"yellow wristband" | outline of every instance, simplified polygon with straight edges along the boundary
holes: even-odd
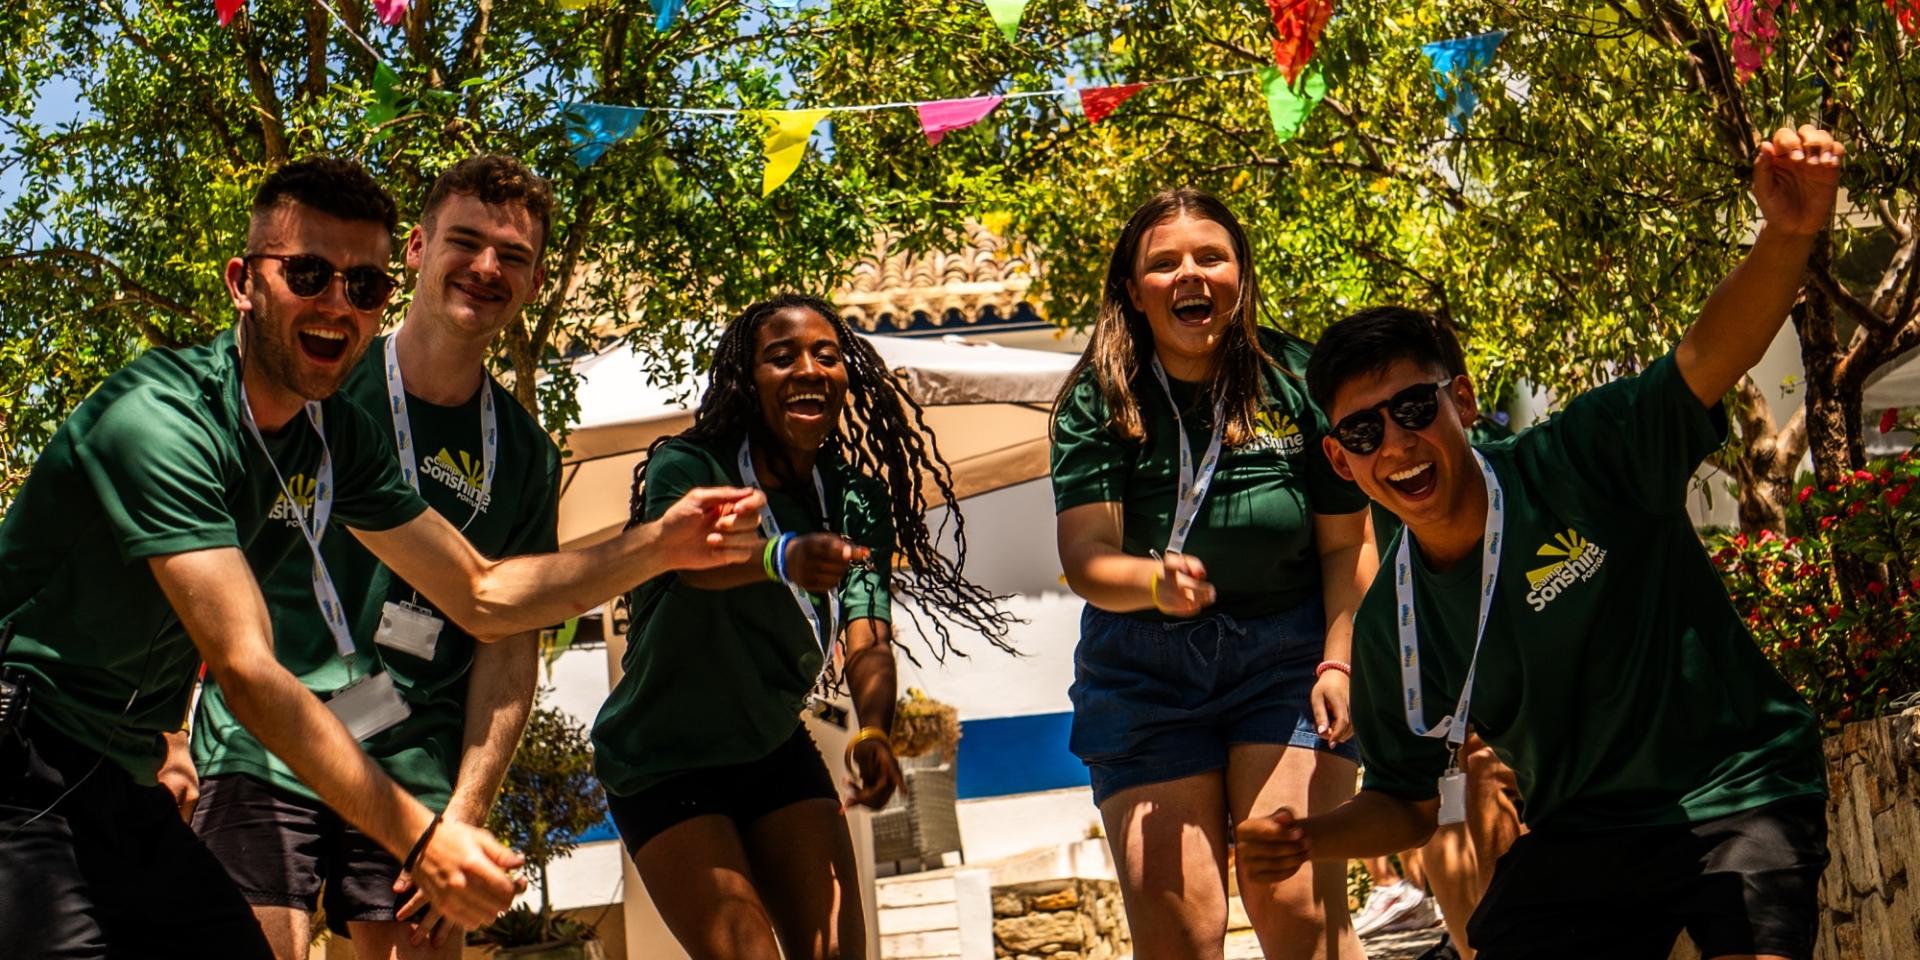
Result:
[[[861,728],[850,740],[845,751],[845,765],[849,771],[855,771],[854,752],[858,745],[869,740],[875,740],[890,743],[890,737],[887,732],[876,727],[867,726]]]
[[[1160,569],[1155,569],[1150,576],[1149,590],[1151,602],[1157,611],[1168,616],[1174,616],[1175,614],[1162,605],[1158,592],[1158,588],[1161,581],[1161,573]]]

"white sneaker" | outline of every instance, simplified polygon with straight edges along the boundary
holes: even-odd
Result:
[[[1363,907],[1354,917],[1353,924],[1356,935],[1364,935],[1374,932],[1399,919],[1408,912],[1429,903],[1425,893],[1412,883],[1403,880],[1394,884],[1373,887]]]
[[[1423,895],[1417,902],[1413,903],[1405,910],[1375,927],[1373,932],[1379,933],[1421,930],[1437,927],[1443,922],[1436,903],[1433,898]]]

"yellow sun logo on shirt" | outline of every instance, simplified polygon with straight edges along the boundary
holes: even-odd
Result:
[[[1570,529],[1554,536],[1553,541],[1539,548],[1537,555],[1543,557],[1558,557],[1562,559],[1531,571],[1527,574],[1530,588],[1537,589],[1546,581],[1568,564],[1576,562],[1584,556],[1590,547],[1590,542],[1577,531]]]
[[[485,480],[483,463],[465,451],[459,451],[457,457],[444,447],[435,458],[444,468],[460,477],[475,489],[481,488]]]
[[[1305,439],[1291,415],[1282,411],[1269,409],[1259,412],[1254,419],[1254,436],[1241,448],[1251,452],[1275,451],[1285,456],[1296,454],[1305,448]]]

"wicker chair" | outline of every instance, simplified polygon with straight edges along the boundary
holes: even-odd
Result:
[[[956,807],[956,780],[953,764],[936,754],[918,758],[902,758],[901,763],[907,789],[897,792],[885,807],[871,818],[875,862],[893,861],[897,873],[905,861],[915,861],[915,870],[924,869],[930,859],[937,865],[945,852],[956,852],[965,863]]]

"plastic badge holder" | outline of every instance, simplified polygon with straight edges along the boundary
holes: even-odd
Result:
[[[423,660],[432,661],[444,621],[428,609],[408,603],[389,602],[383,604],[381,621],[374,641],[379,645],[404,652]]]
[[[1438,814],[1438,824],[1443,826],[1464,822],[1466,810],[1466,773],[1455,768],[1447,771],[1439,781],[1440,804]]]
[[[356,741],[363,741],[399,723],[410,715],[410,708],[396,691],[390,673],[382,672],[352,683],[340,689],[326,702],[328,707],[345,726]]]

